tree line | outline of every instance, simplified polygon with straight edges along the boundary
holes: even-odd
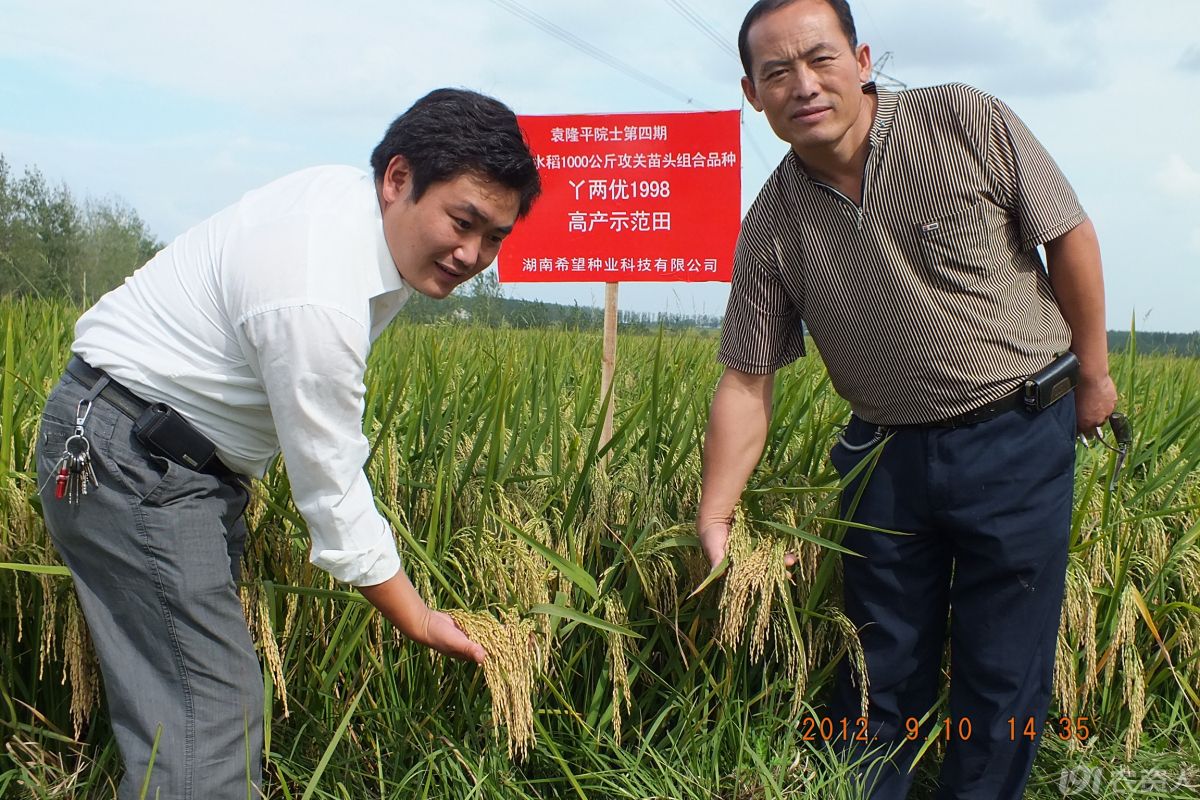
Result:
[[[35,166],[27,166],[21,176],[15,175],[9,162],[0,153],[0,296],[33,296],[65,299],[85,305],[116,286],[162,247],[133,208],[115,198],[77,200],[64,183],[53,187]]]
[[[1108,331],[1108,347],[1110,352],[1133,350],[1140,353],[1163,354],[1171,354],[1190,357],[1200,357],[1200,331],[1189,333],[1155,332],[1150,331]]]
[[[51,186],[36,166],[27,166],[19,177],[10,164],[0,153],[0,296],[29,296],[64,299],[84,307],[118,285],[164,246],[150,231],[135,210],[118,198],[77,200],[65,184]],[[488,271],[446,301],[435,302],[419,296],[409,302],[404,317],[418,323],[468,322],[489,326],[595,329],[603,324],[603,310],[590,307],[518,300],[505,297],[493,271]],[[626,327],[682,329],[719,326],[720,317],[621,311],[620,322]]]
[[[85,306],[116,286],[163,247],[134,209],[118,198],[77,200],[65,184],[51,186],[36,166],[27,166],[21,176],[15,176],[8,161],[0,153],[0,296],[33,296],[64,299]],[[409,302],[404,316],[415,323],[460,323],[521,328],[597,329],[603,325],[603,311],[599,308],[506,298],[493,271],[487,271],[449,299],[435,302],[419,296]],[[626,329],[710,330],[720,327],[720,316],[619,311],[619,323]],[[1181,355],[1200,356],[1200,333],[1164,333],[1136,332],[1136,349],[1142,353],[1171,352]],[[1130,332],[1110,331],[1109,350],[1124,350],[1129,346]]]
[[[419,295],[412,297],[405,306],[404,316],[408,320],[420,323],[447,323],[464,322],[491,327],[528,328],[553,328],[567,330],[595,330],[603,327],[604,309],[589,306],[571,305],[505,297],[494,270],[488,270],[478,276],[456,293],[443,300],[435,301]],[[625,331],[652,331],[662,328],[675,331],[720,328],[721,316],[618,310],[618,322]]]

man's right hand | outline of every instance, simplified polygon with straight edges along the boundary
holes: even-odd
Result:
[[[763,451],[769,426],[774,379],[774,374],[752,374],[726,367],[715,391],[703,448],[701,500],[697,512],[697,534],[706,557],[714,569],[726,558],[733,514],[748,480]]]
[[[703,552],[710,562],[710,568],[715,569],[727,555],[728,543],[731,527],[730,523],[721,522],[698,524],[698,534]],[[791,568],[797,560],[795,553],[785,553],[784,562],[786,567]]]

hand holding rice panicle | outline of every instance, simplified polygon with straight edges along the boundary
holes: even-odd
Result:
[[[508,753],[511,759],[523,759],[534,742],[532,697],[535,672],[540,669],[539,653],[536,643],[534,622],[509,612],[501,612],[502,621],[485,612],[456,611],[446,612],[472,640],[482,645],[488,654],[482,664],[486,682],[492,695],[494,732],[499,736],[499,729],[502,724],[507,732]]]

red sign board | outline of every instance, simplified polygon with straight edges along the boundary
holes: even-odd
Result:
[[[711,112],[522,116],[519,121],[537,158],[544,191],[529,215],[518,223],[501,248],[498,269],[501,282],[729,281],[740,218],[740,140],[739,111]]]

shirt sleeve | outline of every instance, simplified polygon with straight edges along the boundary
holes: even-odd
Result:
[[[336,309],[313,305],[298,305],[252,314],[240,326],[251,368],[259,374],[265,388],[296,505],[308,526],[311,539],[310,561],[339,580],[357,586],[380,584],[395,575],[402,567],[390,527],[377,511],[364,469],[370,446],[362,431],[365,389],[364,378],[370,333],[361,322]]]
[[[749,229],[752,223],[746,222],[743,226],[736,248],[730,293],[723,322],[718,361],[728,367],[751,374],[769,374],[805,354],[804,335],[801,315],[782,282],[777,257],[765,258],[751,245]]]
[[[1082,222],[1086,216],[1073,189],[1053,159],[1014,112],[1000,100],[993,98],[990,122],[988,163],[1005,205],[1017,217],[1021,249],[1031,250],[1068,232]]]

